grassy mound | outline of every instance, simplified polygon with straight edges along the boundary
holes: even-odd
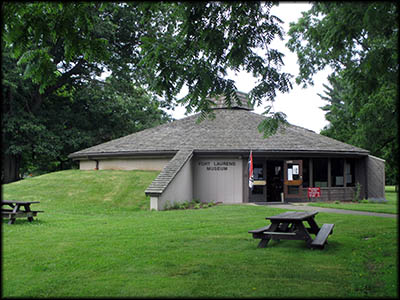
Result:
[[[157,171],[123,171],[107,170],[91,171],[67,170],[25,179],[14,183],[8,184],[3,186],[3,199],[10,199],[24,201],[40,201],[40,204],[33,204],[33,208],[41,210],[55,212],[87,214],[98,214],[126,211],[149,210],[149,199],[144,192],[147,187],[155,178],[159,172]]]
[[[7,220],[3,220],[2,237],[2,295],[6,298],[16,297],[27,298],[120,298],[124,297],[153,298],[285,298],[398,298],[397,268],[398,232],[397,219],[368,216],[356,216],[321,212],[316,217],[317,224],[334,223],[335,229],[325,250],[309,250],[303,241],[271,241],[266,249],[257,248],[258,240],[254,240],[248,231],[268,224],[265,217],[286,211],[273,206],[237,205],[218,205],[205,209],[192,209],[160,211],[150,211],[144,191],[158,172],[132,171],[84,171],[72,170],[53,173],[3,185],[4,199],[29,200],[39,200],[41,204],[33,204],[32,208],[46,211],[37,216],[33,222],[18,218],[14,225],[7,225]]]

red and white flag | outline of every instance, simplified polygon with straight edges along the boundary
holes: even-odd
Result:
[[[253,175],[253,161],[252,152],[251,150],[248,164],[249,174],[249,188],[252,189],[253,187],[254,178]]]

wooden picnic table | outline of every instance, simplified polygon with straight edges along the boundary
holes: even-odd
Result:
[[[30,205],[36,203],[40,203],[40,201],[24,201],[6,200],[2,200],[1,203],[2,218],[8,218],[9,220],[8,224],[14,224],[16,218],[22,218],[26,217],[30,223],[31,222],[33,221],[33,217],[37,215],[38,212],[44,212],[42,211],[34,211],[30,209]]]
[[[325,224],[321,227],[318,226],[315,220],[315,215],[319,213],[315,211],[306,212],[288,211],[277,215],[265,218],[271,221],[270,225],[254,230],[249,231],[255,239],[261,239],[258,245],[259,248],[265,248],[271,239],[279,241],[280,240],[305,240],[307,247],[314,249],[315,248],[323,249],[327,241],[328,236],[333,233],[334,224]],[[316,235],[314,239],[311,237],[311,233]],[[308,223],[309,227],[305,227],[305,222]]]

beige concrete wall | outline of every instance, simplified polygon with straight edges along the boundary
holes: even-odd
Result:
[[[216,157],[212,158],[198,158],[193,161],[194,182],[193,186],[194,192],[194,198],[204,202],[212,202],[214,201],[226,203],[243,203],[243,159],[237,157],[226,157],[220,158]]]
[[[189,202],[193,200],[193,168],[192,164],[193,158],[189,159],[172,180],[162,194],[158,198],[158,203],[156,203],[155,196],[151,204],[151,209],[162,210],[168,205],[171,206],[175,203],[180,203]]]
[[[79,161],[79,164],[80,170],[94,170],[96,167],[96,162],[91,160],[83,160]]]
[[[161,171],[171,158],[128,158],[124,159],[99,159],[99,170],[156,170]],[[80,160],[80,170],[93,170],[96,166],[96,162],[92,160]]]

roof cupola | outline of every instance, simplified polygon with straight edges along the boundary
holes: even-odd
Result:
[[[209,99],[211,100],[215,103],[215,107],[212,108],[217,109],[242,109],[250,111],[253,110],[253,106],[250,101],[247,94],[242,92],[236,91],[237,98],[236,96],[232,95],[230,100],[231,101],[231,105],[229,106],[226,99],[225,95],[216,96],[216,97]]]

